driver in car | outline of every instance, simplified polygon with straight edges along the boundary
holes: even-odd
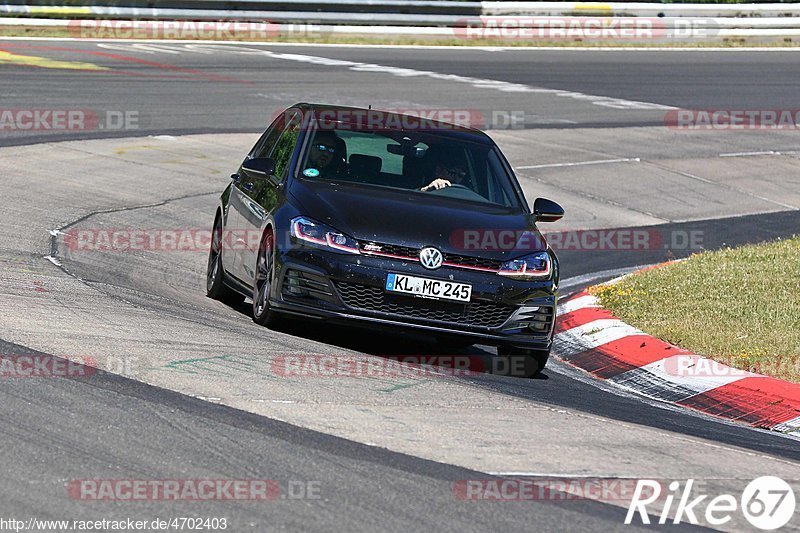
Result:
[[[462,184],[466,173],[463,167],[459,165],[449,164],[437,164],[435,171],[435,179],[430,183],[419,190],[425,192],[433,190],[437,190],[454,185]]]
[[[341,155],[337,153],[338,137],[333,131],[321,131],[316,134],[312,144],[308,160],[308,166],[313,168],[326,175],[335,174],[340,171]]]

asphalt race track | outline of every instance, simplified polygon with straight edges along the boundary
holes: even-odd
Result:
[[[423,337],[297,322],[275,332],[252,324],[247,305],[234,309],[204,297],[205,249],[153,250],[120,253],[70,249],[65,232],[106,228],[207,230],[226,180],[275,113],[298,101],[405,109],[462,110],[483,121],[513,164],[529,199],[544,195],[564,205],[568,217],[544,231],[613,229],[646,234],[650,243],[640,250],[569,247],[560,252],[564,294],[640,266],[698,251],[792,235],[800,228],[800,148],[793,130],[691,131],[671,128],[664,118],[677,109],[793,109],[798,77],[796,52],[441,50],[271,45],[0,40],[0,110],[79,110],[96,115],[101,125],[74,129],[0,127],[0,224],[0,354],[84,358],[100,368],[70,379],[2,379],[0,448],[6,461],[0,489],[4,517],[51,519],[226,517],[232,531],[299,530],[595,531],[624,529],[627,501],[460,501],[453,487],[461,481],[494,477],[699,479],[720,493],[739,494],[750,479],[769,474],[800,481],[800,448],[797,437],[752,429],[651,402],[611,388],[558,361],[556,349],[543,379],[525,380],[486,374],[476,376],[426,375],[291,378],[276,373],[275,359],[288,355],[334,355],[368,360],[393,355],[467,354],[488,358],[488,346],[449,351]],[[89,479],[275,479],[285,497],[265,502],[86,501],[74,498],[66,488],[71,481]],[[736,518],[721,529],[742,530],[750,525]],[[511,116],[524,118],[512,127],[499,122]]]

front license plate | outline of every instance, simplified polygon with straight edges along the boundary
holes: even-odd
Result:
[[[444,299],[462,302],[469,302],[471,297],[471,292],[472,286],[468,284],[423,278],[391,273],[387,275],[386,286],[386,290],[390,292],[395,292],[414,295],[422,297],[438,299]]]

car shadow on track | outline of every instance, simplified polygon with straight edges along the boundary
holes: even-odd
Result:
[[[626,394],[614,394],[592,385],[568,372],[552,371],[539,374],[544,381],[516,378],[467,379],[470,385],[514,398],[526,399],[557,408],[565,408],[639,425],[656,428],[736,446],[794,460],[800,460],[800,448],[795,440],[702,416],[695,416],[679,410],[668,409]],[[428,337],[411,333],[396,333],[297,319],[286,320],[279,331],[291,335],[373,355],[393,359],[403,356],[466,356],[486,363],[485,369],[491,369],[491,361],[495,357],[489,346],[475,346],[455,348],[445,346]],[[251,305],[240,305],[235,309],[250,320]]]
[[[355,325],[333,324],[319,320],[290,317],[286,317],[274,331],[338,347],[371,355],[414,364],[427,364],[449,370],[463,368],[464,372],[452,372],[458,376],[474,376],[478,374],[489,374],[506,377],[517,377],[506,359],[497,356],[494,347],[482,345],[466,345],[458,339],[438,339],[434,336],[416,333],[412,330],[393,330],[389,328],[362,327]],[[252,318],[252,306],[248,302],[232,308],[248,318]],[[549,379],[547,373],[541,371],[534,379]]]

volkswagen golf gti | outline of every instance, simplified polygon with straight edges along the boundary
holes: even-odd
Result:
[[[544,369],[552,343],[559,274],[559,261],[538,230],[536,223],[560,220],[564,211],[557,203],[539,197],[531,210],[510,165],[492,139],[479,130],[407,115],[364,109],[303,103],[290,107],[278,116],[250,151],[222,194],[215,214],[207,272],[207,296],[239,305],[247,297],[252,298],[254,322],[270,327],[290,315],[395,329],[411,328],[444,341],[495,345],[499,356],[523,356],[529,376]]]

